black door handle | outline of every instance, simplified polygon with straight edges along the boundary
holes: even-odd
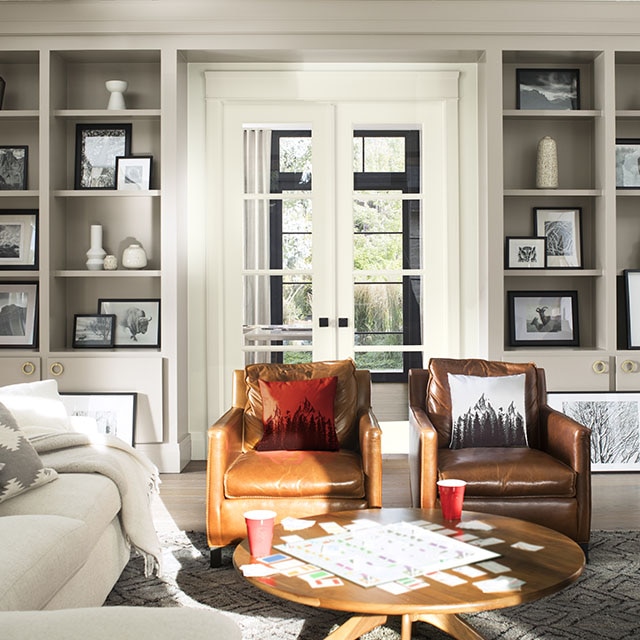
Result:
[[[319,320],[319,327],[328,327],[329,325],[329,318],[327,317],[320,317]]]
[[[348,318],[344,317],[340,317],[338,320],[338,326],[341,327],[348,327],[349,325]]]

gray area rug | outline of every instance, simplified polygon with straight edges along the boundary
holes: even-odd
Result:
[[[231,617],[241,628],[245,639],[321,640],[334,628],[349,618],[348,614],[312,608],[283,601],[250,586],[233,568],[231,563],[232,547],[223,549],[223,568],[211,569],[208,564],[209,555],[204,533],[176,532],[162,536],[165,547],[163,579],[144,577],[141,558],[134,556],[106,601],[107,606],[123,605],[161,607],[209,607]],[[533,603],[507,609],[464,616],[488,640],[624,640],[640,638],[640,531],[593,532],[589,564],[580,579],[562,592]],[[399,618],[391,617],[386,625],[361,637],[365,640],[397,640],[400,636]],[[423,623],[413,625],[413,639],[446,640],[449,636]]]

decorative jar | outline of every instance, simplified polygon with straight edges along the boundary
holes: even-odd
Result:
[[[554,189],[558,188],[558,169],[557,148],[555,140],[549,136],[545,136],[538,142],[536,173],[536,187],[543,189]]]
[[[122,259],[122,265],[128,269],[144,269],[147,265],[147,258],[146,253],[140,244],[134,243],[128,246],[123,252]]]
[[[117,256],[110,254],[105,256],[103,265],[105,270],[116,270],[118,266]]]

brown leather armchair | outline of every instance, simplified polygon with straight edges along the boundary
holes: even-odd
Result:
[[[533,522],[561,532],[579,543],[587,553],[590,536],[591,511],[590,430],[546,405],[546,387],[544,371],[533,364],[496,362],[474,359],[461,360],[433,358],[426,369],[414,369],[409,372],[410,468],[413,506],[433,509],[437,500],[437,480],[457,478],[467,481],[464,509],[514,517]],[[524,401],[528,447],[490,447],[450,448],[452,429],[452,405],[448,373],[469,376],[503,376],[525,374],[525,392]]]
[[[382,507],[382,474],[381,431],[370,406],[371,386],[370,372],[356,369],[352,360],[291,365],[256,364],[234,372],[232,406],[208,431],[208,454],[206,512],[207,534],[212,566],[220,566],[222,547],[246,537],[243,512],[253,509],[271,509],[277,513],[276,523],[288,516],[303,517],[334,511]],[[338,379],[334,406],[336,430],[340,451],[258,451],[255,447],[262,434],[262,408],[258,380],[282,381],[327,377],[336,375]]]

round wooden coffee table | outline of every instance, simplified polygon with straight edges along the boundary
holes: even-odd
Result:
[[[558,591],[575,581],[584,570],[585,558],[582,549],[567,537],[550,529],[512,518],[464,511],[462,521],[478,520],[493,526],[491,531],[471,531],[460,529],[459,534],[472,533],[480,538],[498,538],[504,541],[486,548],[501,555],[495,560],[511,570],[504,575],[525,581],[519,591],[486,593],[474,585],[474,581],[496,577],[490,573],[478,578],[463,577],[467,582],[456,586],[449,586],[425,576],[429,586],[395,595],[376,587],[362,587],[345,579],[343,585],[335,587],[312,588],[303,579],[276,574],[265,578],[247,577],[248,582],[264,591],[281,598],[310,606],[349,612],[355,615],[327,636],[326,640],[352,640],[385,623],[389,614],[402,617],[401,640],[410,640],[412,623],[420,620],[439,628],[459,640],[482,640],[482,636],[456,614],[504,608],[535,600]],[[423,520],[456,529],[456,523],[443,521],[440,510],[404,509],[391,508],[336,512],[307,518],[316,522],[312,528],[294,532],[284,531],[280,524],[274,530],[274,544],[279,544],[282,536],[296,534],[306,539],[328,535],[317,523],[335,522],[343,526],[362,518],[386,524]],[[248,543],[246,539],[235,550],[233,560],[235,568],[257,562],[248,552]],[[512,547],[519,542],[542,546],[541,550],[533,551]]]

